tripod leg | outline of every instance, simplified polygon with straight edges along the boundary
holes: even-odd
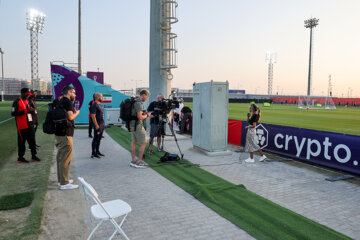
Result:
[[[184,155],[181,151],[181,150],[178,144],[177,138],[171,125],[169,121],[168,123],[169,127],[173,136],[174,136],[175,141],[181,156],[181,159],[183,159]]]

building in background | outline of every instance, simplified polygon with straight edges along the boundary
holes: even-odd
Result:
[[[19,95],[22,88],[31,88],[31,80],[22,79],[16,78],[4,78],[5,90],[4,94],[7,95]],[[39,95],[42,94],[42,95],[47,94],[48,94],[47,87],[48,89],[47,83],[44,79],[40,79],[40,89],[34,89],[40,91]],[[2,89],[2,84],[0,84],[0,92]],[[51,86],[51,82],[50,84],[50,88],[52,88]]]

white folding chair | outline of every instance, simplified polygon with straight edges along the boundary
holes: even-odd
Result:
[[[89,236],[88,240],[90,239],[101,224],[105,221],[109,220],[114,226],[116,230],[113,233],[109,239],[111,239],[115,236],[117,232],[121,234],[126,240],[129,240],[125,233],[121,227],[124,222],[126,218],[128,213],[132,210],[129,204],[119,199],[115,200],[109,201],[102,203],[99,198],[97,193],[94,188],[81,177],[78,177],[78,181],[80,182],[84,189],[85,193],[91,197],[96,203],[96,204],[91,207],[91,212],[94,218],[100,220],[100,221],[92,231]],[[116,217],[124,216],[119,225],[115,220]]]

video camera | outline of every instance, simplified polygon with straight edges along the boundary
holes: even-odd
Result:
[[[179,107],[179,102],[176,97],[171,98],[173,99],[163,99],[157,102],[156,101],[154,107],[161,115],[165,114],[168,114],[171,110]]]

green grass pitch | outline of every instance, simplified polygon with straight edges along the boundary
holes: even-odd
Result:
[[[272,104],[271,107],[264,107],[260,103],[259,105],[262,115],[261,122],[264,123],[304,128],[355,135],[360,135],[360,108],[348,108],[342,107],[332,110],[314,110],[299,109],[294,105],[288,105]],[[249,104],[231,103],[229,105],[229,119],[246,120],[246,115],[249,111]],[[192,103],[186,103],[184,104],[192,108]]]

